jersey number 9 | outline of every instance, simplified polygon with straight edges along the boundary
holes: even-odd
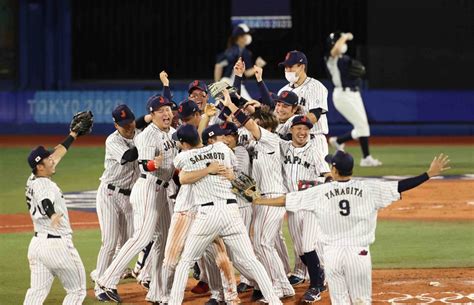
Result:
[[[350,205],[348,200],[342,200],[339,202],[339,206],[341,210],[339,213],[343,216],[348,216],[350,213]]]

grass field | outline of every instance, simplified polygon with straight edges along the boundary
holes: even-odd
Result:
[[[379,221],[377,229],[377,239],[372,248],[373,268],[417,268],[474,267],[474,234],[472,222],[427,222],[405,221]],[[426,170],[434,155],[442,152],[450,156],[452,169],[446,174],[453,175],[474,173],[474,151],[472,146],[381,146],[372,148],[372,154],[384,162],[384,166],[379,168],[360,168],[356,166],[355,172],[357,176],[410,175],[418,174]],[[27,258],[27,249],[32,233],[0,234],[0,266],[2,273],[0,280],[0,305],[20,304],[29,284],[29,270]],[[57,169],[54,179],[64,192],[96,189],[102,172],[104,147],[73,147]],[[26,160],[29,148],[2,148],[0,163],[2,194],[0,198],[0,214],[27,213],[24,197],[24,184],[30,172]],[[94,267],[100,243],[100,230],[77,230],[74,235],[74,242],[80,253],[88,275]],[[57,279],[45,304],[60,304],[65,294]],[[347,149],[359,160],[360,156],[359,148],[354,146]],[[87,298],[84,304],[102,304]],[[288,237],[288,249],[291,249],[291,241]],[[88,288],[92,283],[88,281]]]

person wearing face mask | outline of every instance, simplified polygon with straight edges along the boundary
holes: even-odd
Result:
[[[255,74],[254,63],[252,59],[252,52],[246,48],[251,44],[252,40],[249,28],[245,23],[238,24],[233,30],[232,34],[229,38],[227,48],[224,52],[218,55],[214,71],[214,79],[216,82],[221,80],[225,81],[230,85],[234,84],[234,79],[240,83],[242,81],[242,77],[234,75],[234,65],[239,59],[241,57],[246,68],[244,74],[245,77],[251,77]],[[251,99],[243,83],[240,88],[240,95],[246,99]],[[255,62],[255,66],[262,67],[267,63],[260,57],[258,57]]]
[[[328,142],[338,150],[344,150],[344,143],[351,140],[359,140],[363,156],[360,162],[360,166],[367,167],[381,166],[382,162],[372,157],[369,151],[369,142],[370,130],[366,113],[362,98],[360,92],[360,86],[361,78],[365,73],[365,68],[360,62],[352,58],[346,54],[348,48],[347,43],[353,39],[352,33],[335,32],[330,34],[327,40],[328,49],[328,53],[325,59],[326,65],[332,82],[334,86],[333,97],[334,107],[354,126],[351,131],[343,135],[336,137],[331,137]]]

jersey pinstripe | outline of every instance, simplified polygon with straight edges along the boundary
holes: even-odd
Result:
[[[247,150],[242,146],[236,146],[233,151],[235,155],[236,161],[236,165],[234,168],[236,171],[236,175],[239,173],[243,173],[247,175],[251,175],[251,167],[249,154]],[[237,199],[239,207],[251,206],[251,202],[250,202],[243,198],[237,195]]]
[[[324,157],[321,153],[318,147],[316,147],[313,141],[309,141],[304,147],[294,147],[291,141],[281,141],[281,149],[284,179],[288,192],[298,191],[298,185],[301,180],[313,181],[317,181],[321,174],[330,172],[328,164],[324,161]]]
[[[68,212],[63,194],[55,182],[53,182],[50,178],[42,177],[36,177],[32,174],[27,180],[26,189],[26,198],[28,207],[33,224],[35,232],[62,236],[72,234],[72,230],[69,221]],[[60,212],[63,216],[57,229],[54,229],[51,225],[51,219],[46,214],[42,206],[42,202],[44,199],[48,199],[53,203],[55,211],[58,215]]]
[[[224,143],[218,142],[217,143],[200,148],[193,149],[182,152],[176,157],[174,161],[175,167],[185,171],[194,171],[202,169],[206,167],[208,163],[216,161],[228,167],[233,167],[236,163],[235,156],[231,150]],[[221,200],[236,199],[235,195],[230,192],[231,186],[230,181],[218,175],[209,175],[194,183],[192,189],[194,197],[194,204],[199,205],[219,199]]]
[[[186,184],[180,186],[175,202],[174,211],[175,212],[182,212],[192,210],[195,206],[193,200],[192,185]]]
[[[283,91],[292,91],[298,95],[299,99],[299,105],[301,105],[304,111],[304,114],[307,114],[311,109],[322,108],[324,113],[328,111],[328,105],[327,101],[328,91],[326,87],[322,83],[315,79],[308,76],[305,81],[299,86],[295,88],[288,84],[279,90],[278,95]],[[316,123],[311,130],[311,134],[328,134],[328,123],[326,115],[321,115],[320,119]]]
[[[156,171],[150,172],[146,172],[141,166],[139,170],[143,173],[154,176],[164,181],[170,180],[174,172],[173,160],[176,155],[176,142],[170,138],[175,131],[175,128],[170,127],[169,131],[162,131],[153,123],[145,128],[143,132],[136,136],[135,141],[138,151],[138,160],[152,160],[160,154],[163,154],[164,158],[160,167]]]
[[[346,182],[333,182],[324,184],[299,192],[287,193],[286,205],[288,210],[293,211],[302,209],[312,211],[317,214],[321,230],[319,238],[322,243],[330,245],[353,246],[367,246],[374,242],[376,224],[377,210],[387,206],[401,197],[398,191],[398,182],[361,181],[353,180]]]
[[[125,151],[133,147],[134,145],[134,139],[125,139],[117,130],[107,137],[105,144],[106,149],[105,154],[104,167],[105,169],[100,179],[104,184],[111,184],[122,189],[128,189],[130,190],[138,177],[139,173],[139,169],[136,162],[128,162],[121,166],[121,159]],[[140,133],[140,130],[136,129],[134,138]]]

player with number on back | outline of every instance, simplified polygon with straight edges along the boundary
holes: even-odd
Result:
[[[314,213],[320,227],[318,239],[324,246],[323,253],[326,277],[328,281],[331,303],[336,305],[355,304],[371,304],[372,286],[370,244],[374,243],[377,215],[378,210],[388,206],[393,202],[400,199],[400,193],[413,188],[448,169],[449,158],[441,154],[433,159],[428,171],[418,176],[395,182],[358,180],[352,179],[354,161],[351,155],[342,151],[338,151],[333,155],[326,156],[326,161],[332,166],[331,172],[335,181],[327,183],[299,192],[291,192],[280,198],[269,199],[265,198],[257,199],[254,203],[281,206],[286,205],[287,210],[292,211],[303,210]]]
[[[76,114],[72,120],[68,137],[51,152],[40,146],[31,151],[28,157],[28,162],[33,172],[27,180],[26,189],[26,199],[30,215],[32,219],[35,232],[28,249],[28,257],[31,273],[31,283],[25,297],[24,304],[29,305],[43,304],[51,288],[54,278],[58,277],[67,293],[62,304],[82,304],[86,294],[86,278],[84,266],[79,255],[72,241],[72,232],[65,200],[60,188],[51,179],[58,164],[76,138],[82,135],[90,133],[93,123],[91,111]]]

